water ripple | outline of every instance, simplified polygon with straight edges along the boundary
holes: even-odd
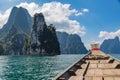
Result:
[[[60,55],[56,56],[0,56],[0,80],[50,80],[59,73],[65,69],[72,64],[72,63],[81,58],[81,56],[84,56],[82,55]]]

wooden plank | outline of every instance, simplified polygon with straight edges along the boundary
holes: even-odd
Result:
[[[104,64],[98,64],[98,68],[104,68]]]
[[[97,68],[97,64],[90,64],[89,66],[90,70],[92,67],[93,69]]]
[[[110,70],[112,69],[109,69],[105,70],[107,69],[103,70],[103,75],[105,76],[109,76],[116,75]]]
[[[93,77],[87,76],[86,75],[85,80],[93,80]]]
[[[104,67],[109,69],[110,68],[114,68],[114,65],[112,64],[104,64]]]
[[[117,64],[98,64],[98,68],[105,69],[111,69],[115,68],[115,65]]]
[[[102,77],[93,77],[93,80],[103,80]]]
[[[114,80],[120,80],[120,77],[114,77]]]
[[[73,76],[68,79],[69,80],[83,80],[83,76]]]
[[[114,77],[104,77],[104,80],[114,80]]]
[[[120,76],[120,69],[113,69],[111,70],[116,76]]]
[[[94,73],[95,71],[94,75],[95,74],[94,76],[103,76],[103,74],[102,69],[95,69]]]
[[[109,62],[107,61],[109,60],[100,60],[100,63],[104,64]]]
[[[79,69],[75,72],[76,74],[77,75],[82,76],[84,72],[84,69]]]
[[[66,80],[66,79],[62,77],[57,80]]]
[[[90,60],[88,61],[92,64],[96,64],[100,61],[96,60]]]
[[[87,64],[82,64],[81,66],[82,68],[86,68]]]
[[[94,74],[94,69],[88,69],[86,75],[84,76],[94,76],[95,72]]]
[[[113,63],[108,63],[108,61],[112,58],[104,58],[108,56],[106,55],[100,51],[94,51],[90,54],[89,55],[87,59],[86,57],[85,59],[86,55],[84,58],[81,58],[87,62],[88,63],[84,63],[80,62],[82,63],[79,62],[74,64],[74,65],[66,71],[66,73],[64,72],[65,73],[60,76],[57,76],[59,77],[53,80],[57,80],[61,77],[62,79],[62,77],[66,79],[64,80],[120,80],[120,69],[116,69],[115,66],[118,64],[120,64],[120,62],[116,61],[113,61]],[[77,75],[73,76],[71,75],[67,72],[71,70],[69,69],[72,69],[72,67],[73,67],[76,69],[75,70],[75,74]],[[79,68],[74,67],[74,66],[76,65],[75,64],[79,64],[82,68]],[[96,60],[92,59],[94,60],[88,59],[89,58],[93,58],[91,57],[96,57]]]

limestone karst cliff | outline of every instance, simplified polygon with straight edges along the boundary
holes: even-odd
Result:
[[[111,53],[120,54],[120,42],[119,37],[116,36],[114,39],[108,39],[104,40],[100,47],[101,50],[106,53]]]
[[[30,49],[30,54],[34,54],[45,55],[53,55],[60,54],[60,50],[59,43],[57,39],[55,27],[51,24],[48,26],[46,24],[44,17],[42,13],[38,13],[40,14],[35,14],[34,17],[34,22],[32,27],[32,31],[30,39],[30,47],[29,51]]]
[[[57,35],[60,45],[61,54],[84,54],[88,52],[85,46],[84,45],[84,44],[81,39],[80,36],[79,36],[76,34],[69,34],[65,32],[57,32]]]
[[[9,16],[9,18],[7,22],[3,27],[4,28],[0,29],[0,44],[2,45],[1,48],[2,49],[3,47],[4,51],[3,53],[3,49],[1,55],[20,55],[24,54],[24,45],[26,37],[26,36],[30,34],[30,32],[32,24],[32,19],[28,12],[25,8],[19,7],[20,8],[16,7],[13,7]]]

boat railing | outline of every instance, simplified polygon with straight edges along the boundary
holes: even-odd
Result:
[[[109,54],[107,54],[108,56],[114,59],[119,62],[120,62],[120,60],[114,57]]]
[[[51,80],[57,80],[63,76],[64,74],[65,73],[70,71],[70,69],[71,71],[73,67],[79,62],[91,53],[91,51],[90,51],[80,59],[75,62],[62,72],[59,74],[54,78]]]

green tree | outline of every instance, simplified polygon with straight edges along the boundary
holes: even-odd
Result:
[[[60,54],[60,49],[58,40],[56,34],[56,30],[54,26],[52,25],[54,24],[51,24],[45,28],[43,32],[39,34],[39,40],[41,44],[40,49],[45,49],[46,53],[53,55],[54,54]]]
[[[4,53],[4,49],[2,45],[0,43],[0,55],[3,55]]]

